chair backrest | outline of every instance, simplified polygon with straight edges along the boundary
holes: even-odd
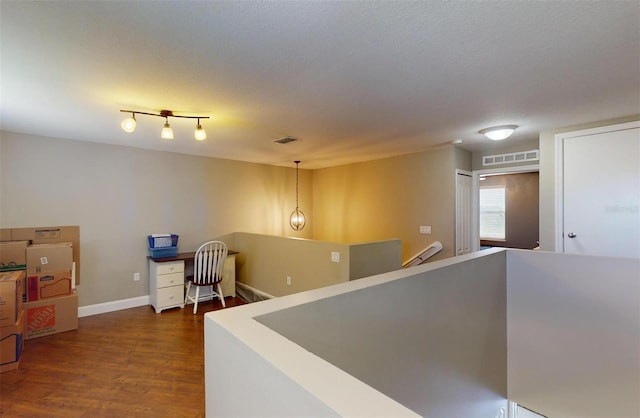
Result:
[[[210,241],[201,245],[196,251],[194,259],[194,276],[193,283],[197,285],[208,285],[220,282],[223,278],[224,263],[226,259],[228,251],[226,244],[220,241]]]

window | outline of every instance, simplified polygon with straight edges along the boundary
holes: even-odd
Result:
[[[506,236],[505,231],[505,186],[492,186],[488,187],[481,187],[479,191],[480,205],[480,239],[491,240],[505,240]]]

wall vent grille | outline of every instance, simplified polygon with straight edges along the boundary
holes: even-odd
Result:
[[[482,162],[483,166],[488,166],[501,164],[520,163],[522,162],[537,161],[539,160],[539,150],[531,150],[529,151],[518,152],[512,153],[502,154],[496,155],[484,156]]]

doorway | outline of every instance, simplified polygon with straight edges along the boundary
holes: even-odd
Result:
[[[515,167],[480,170],[472,172],[471,227],[471,251],[481,250],[483,242],[486,246],[497,246],[507,248],[522,248],[533,249],[537,247],[537,240],[539,220],[537,213],[539,206],[538,198],[539,194],[538,177],[539,165],[528,165]],[[483,207],[483,212],[489,212],[487,217],[489,226],[486,221],[482,226],[484,231],[488,236],[481,236],[481,209],[480,194],[482,188],[498,190],[494,193],[487,193],[488,198],[504,196],[503,224],[499,225],[500,210],[498,205],[487,211]],[[527,176],[517,179],[509,175],[535,173],[535,176]],[[500,227],[504,227],[504,236],[500,235]],[[483,186],[486,182],[487,186]]]
[[[479,235],[481,249],[485,248],[496,247],[524,249],[533,249],[539,246],[539,172],[528,172],[526,173],[518,173],[487,175],[479,176]]]
[[[455,255],[462,255],[471,252],[471,222],[472,200],[472,173],[464,170],[456,169],[456,217],[455,246]]]

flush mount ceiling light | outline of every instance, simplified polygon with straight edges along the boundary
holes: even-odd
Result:
[[[479,133],[484,135],[488,138],[492,140],[502,140],[507,138],[512,135],[512,134],[518,126],[516,125],[501,125],[480,130]]]
[[[121,125],[123,130],[128,133],[132,133],[135,131],[137,123],[136,118],[136,114],[141,115],[139,114],[166,118],[161,133],[161,138],[166,139],[173,139],[174,137],[173,132],[168,119],[170,117],[178,118],[197,119],[197,124],[194,133],[194,138],[199,141],[205,140],[207,136],[205,131],[200,123],[200,119],[209,119],[209,116],[198,116],[176,115],[170,110],[162,110],[158,113],[152,113],[129,110],[119,110],[122,112],[127,113],[131,113],[132,117],[124,119]]]
[[[295,210],[291,213],[290,218],[290,226],[296,231],[302,230],[306,223],[306,219],[304,213],[299,209],[298,202],[298,166],[301,161],[294,161],[296,165],[296,206]]]

